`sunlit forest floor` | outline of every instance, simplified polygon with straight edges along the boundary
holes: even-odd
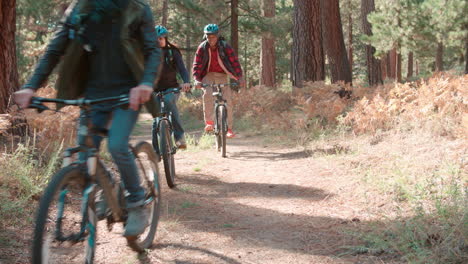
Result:
[[[355,88],[350,98],[341,98],[335,93],[340,87],[313,84],[302,98],[287,96],[288,92],[252,88],[237,95],[235,128],[239,137],[228,142],[228,158],[221,158],[214,148],[214,137],[201,134],[200,99],[181,98],[180,105],[188,133],[189,149],[176,154],[177,188],[170,190],[162,179],[163,211],[154,246],[144,254],[138,255],[127,248],[120,225],[108,233],[103,222],[98,231],[97,263],[464,263],[468,260],[467,199],[467,95],[467,77],[438,76],[429,81],[381,87],[378,94],[364,88]],[[0,232],[0,263],[28,263],[33,213],[40,191],[26,185],[28,179],[13,180],[10,171],[15,162],[27,162],[28,151],[16,152],[5,142],[6,148],[0,163],[0,196],[2,200]],[[151,117],[143,113],[134,133],[133,140],[150,140]],[[48,116],[34,121],[37,127],[45,127],[54,117]],[[37,148],[48,148],[52,144],[34,143]],[[59,133],[42,130],[49,138]],[[73,130],[73,126],[63,126],[60,130]],[[64,123],[74,118],[63,117]],[[340,117],[343,112],[349,113],[346,117]]]

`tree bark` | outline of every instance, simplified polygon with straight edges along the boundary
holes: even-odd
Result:
[[[349,62],[347,56],[343,35],[342,25],[338,0],[321,0],[321,13],[324,42],[324,47],[329,61],[331,73],[331,79],[332,83],[343,81],[346,83],[351,83],[352,79]]]
[[[168,0],[163,0],[162,13],[162,22],[161,22],[164,27],[167,27],[168,15]]]
[[[413,77],[413,52],[409,52],[408,57],[408,66],[407,75],[407,79],[409,79]]]
[[[396,47],[389,52],[389,68],[388,77],[395,80],[396,78],[397,56],[397,54]]]
[[[416,76],[419,76],[419,60],[416,60],[416,67],[415,72]]]
[[[381,77],[382,81],[386,79],[387,79],[387,68],[388,56],[388,52],[386,55],[382,57],[381,62]]]
[[[275,40],[271,32],[266,32],[262,34],[261,62],[261,77],[260,84],[270,87],[274,87],[276,82],[275,76],[276,68]],[[263,0],[263,16],[267,18],[271,18],[275,16],[275,0]]]
[[[303,86],[303,82],[310,81],[319,81],[325,79],[324,56],[322,42],[322,34],[320,12],[320,0],[294,0],[294,19],[293,34],[292,59],[291,70],[292,68],[292,81],[294,86],[299,88]]]
[[[367,74],[369,85],[372,86],[376,85],[383,84],[383,72],[381,68],[381,61],[377,59],[373,56],[377,49],[370,45],[366,45],[365,48],[366,54]],[[371,12],[375,11],[375,5],[374,0],[361,0],[361,13],[363,33],[369,36],[373,35],[372,34],[372,29],[371,25],[368,20],[367,17]]]
[[[240,54],[238,52],[238,0],[231,0],[231,45],[234,50],[236,54]]]
[[[189,76],[192,76],[192,67],[189,66],[191,66],[193,62],[192,55],[194,53],[191,49],[191,39],[190,32],[188,29],[185,34],[186,34],[186,48],[187,46],[186,53],[186,63],[187,69],[189,73]],[[189,25],[191,22],[191,11],[189,10],[187,10],[187,21]]]
[[[400,53],[397,53],[397,67],[396,71],[397,77],[397,82],[401,83],[402,81],[402,57]]]
[[[352,7],[352,0],[348,0],[349,9],[348,20],[348,58],[350,66],[350,70],[352,76],[353,73],[353,61],[354,63],[353,56],[353,32]]]
[[[466,47],[465,60],[465,74],[468,74],[468,36],[466,39],[465,49]]]
[[[443,53],[444,49],[443,44],[444,43],[440,42],[438,44],[436,56],[436,64],[435,71],[438,72],[443,71]]]
[[[10,99],[13,92],[17,90],[19,85],[18,80],[18,75],[16,57],[15,32],[16,30],[16,0],[11,0],[7,1],[0,1],[0,68],[0,114],[6,112],[11,103]]]

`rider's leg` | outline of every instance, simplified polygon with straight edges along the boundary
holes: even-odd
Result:
[[[213,127],[214,118],[214,114],[213,110],[214,106],[214,100],[212,95],[213,91],[212,87],[206,87],[202,89],[204,90],[203,97],[203,107],[205,124],[209,124]],[[213,77],[214,75],[213,73],[209,73],[203,78],[202,82],[205,84],[211,84],[215,81]]]
[[[109,129],[108,148],[118,168],[125,186],[130,195],[127,198],[127,203],[131,205],[140,201],[144,198],[144,189],[140,186],[140,182],[135,161],[135,157],[129,148],[129,138],[132,130],[136,123],[139,112],[128,109],[125,110],[120,108],[116,108],[113,113],[113,118],[110,130]]]
[[[232,94],[232,89],[228,87],[223,90],[223,98],[226,99],[228,108],[227,123],[228,121],[228,128],[232,130],[233,128],[233,113]]]
[[[119,170],[126,189],[129,193],[129,197],[126,197],[127,203],[128,217],[126,222],[124,236],[136,236],[143,233],[148,224],[149,216],[149,211],[144,207],[145,195],[145,191],[141,186],[135,161],[135,157],[129,148],[129,137],[137,120],[139,112],[128,109],[125,109],[118,108],[114,110],[113,119],[109,133],[109,150]]]
[[[160,155],[159,151],[159,147],[157,133],[157,127],[159,122],[159,118],[157,117],[155,118],[153,118],[152,133],[152,143],[154,151],[159,155]],[[159,97],[156,97],[156,96],[152,99],[155,100],[157,107],[158,110],[157,111],[154,115],[158,115],[160,111],[160,102]]]
[[[184,135],[184,131],[180,117],[177,105],[178,97],[179,99],[179,94],[169,93],[164,96],[165,103],[166,107],[166,110],[171,112],[172,114],[172,123],[174,130],[174,136],[176,140],[178,140],[182,139]]]

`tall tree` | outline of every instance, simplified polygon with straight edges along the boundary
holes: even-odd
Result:
[[[407,73],[407,79],[409,79],[413,77],[414,60],[414,55],[412,51],[408,53],[408,63],[407,68],[408,66]]]
[[[372,86],[376,85],[383,84],[382,77],[381,64],[380,60],[376,59],[374,55],[376,51],[375,47],[374,47],[369,44],[365,46],[366,56],[367,74],[369,85]],[[372,36],[372,30],[371,25],[368,20],[367,17],[371,12],[375,11],[375,5],[374,0],[361,0],[361,9],[362,23],[363,33],[368,36]]]
[[[442,71],[444,70],[443,63],[443,56],[444,46],[442,41],[438,42],[437,45],[436,57],[435,64],[435,71],[437,72]]]
[[[270,87],[274,87],[276,82],[275,74],[276,70],[276,62],[275,41],[274,37],[271,31],[266,32],[262,33],[261,63],[261,77],[260,84],[262,84]],[[263,0],[263,5],[262,11],[264,18],[273,18],[275,15],[275,0]]]
[[[292,78],[293,86],[301,88],[304,81],[317,81],[325,79],[324,60],[324,56],[322,42],[322,34],[320,13],[320,0],[294,0],[293,33],[292,60]]]
[[[16,91],[19,85],[18,82],[18,75],[16,59],[15,30],[16,32],[16,0],[10,0],[8,1],[0,1],[0,65],[2,65],[0,68],[0,113],[5,113],[9,105],[11,94]]]
[[[344,42],[341,18],[339,4],[339,0],[321,0],[321,11],[323,34],[323,42],[327,57],[329,61],[331,73],[331,81],[334,83],[339,81],[343,81],[346,83],[352,83],[352,78],[346,50]]]
[[[162,13],[162,25],[165,27],[167,27],[168,13],[168,0],[163,0]]]
[[[238,53],[238,0],[231,0],[231,45],[237,55]]]
[[[352,0],[348,0],[348,12],[347,17],[348,15],[348,58],[350,66],[351,76],[353,73],[353,62],[354,64],[353,55],[353,21],[352,17],[353,13]]]

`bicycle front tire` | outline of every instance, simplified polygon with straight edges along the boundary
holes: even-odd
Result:
[[[217,110],[217,122],[218,126],[217,143],[218,152],[219,150],[221,152],[221,156],[225,158],[226,156],[226,137],[228,128],[227,121],[227,110],[225,106],[224,105],[220,105]]]
[[[174,150],[171,130],[170,125],[168,120],[161,120],[159,129],[160,133],[160,143],[161,153],[163,160],[164,167],[167,183],[170,188],[175,188],[175,165],[173,151]]]
[[[150,144],[146,142],[140,142],[132,149],[136,158],[137,166],[139,169],[138,173],[141,180],[141,184],[145,190],[148,203],[146,206],[150,208],[149,224],[144,233],[137,237],[127,238],[128,245],[135,251],[142,252],[151,246],[154,240],[159,220],[161,204],[161,194],[159,180],[159,172],[157,162],[157,158]]]
[[[78,259],[81,261],[77,263],[93,263],[95,254],[96,244],[96,231],[97,217],[95,211],[95,205],[94,201],[95,191],[86,194],[85,190],[89,191],[92,189],[85,180],[85,176],[77,166],[68,166],[58,171],[52,178],[45,190],[40,202],[36,217],[32,246],[32,263],[36,264],[55,263],[76,263]],[[78,238],[63,241],[63,237],[73,234],[79,234],[82,225],[78,228],[76,223],[83,223],[86,229]],[[85,212],[81,211],[83,197],[88,196]],[[75,244],[85,244],[85,249],[81,252]],[[56,232],[58,225],[63,235],[59,237]],[[66,211],[69,207],[71,211]],[[66,244],[71,244],[68,248]]]

